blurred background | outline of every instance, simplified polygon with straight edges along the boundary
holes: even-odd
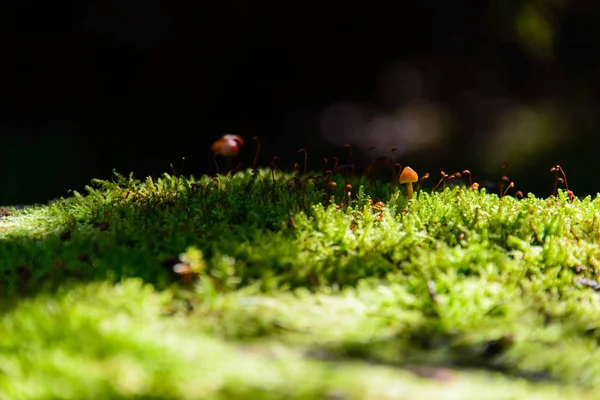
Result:
[[[600,43],[596,38],[600,19],[600,3],[590,0],[482,0],[477,2],[436,0],[352,2],[287,2],[236,0],[177,2],[154,0],[109,0],[49,1],[21,0],[3,3],[0,21],[3,72],[0,90],[0,204],[29,204],[67,195],[69,189],[81,190],[92,178],[109,178],[114,167],[123,174],[133,171],[138,178],[181,169],[181,158],[186,158],[183,174],[215,173],[210,144],[226,132],[240,135],[247,143],[238,161],[250,164],[254,154],[253,135],[261,138],[262,149],[258,165],[268,166],[273,156],[280,156],[279,166],[290,169],[304,158],[297,149],[307,148],[309,168],[323,169],[323,157],[347,159],[343,146],[350,143],[358,159],[369,160],[371,145],[375,156],[389,155],[393,147],[397,161],[438,178],[440,170],[451,172],[468,168],[476,179],[499,180],[504,162],[509,164],[507,173],[519,190],[546,197],[552,190],[554,176],[548,169],[559,163],[566,171],[570,187],[578,196],[600,192],[596,153],[600,140]]]

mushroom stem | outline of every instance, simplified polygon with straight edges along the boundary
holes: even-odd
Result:
[[[407,187],[407,196],[409,200],[413,198],[413,190],[411,181],[406,183]]]
[[[232,157],[224,157],[224,173],[229,173],[232,169]]]

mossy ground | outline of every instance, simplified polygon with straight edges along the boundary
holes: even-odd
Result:
[[[598,398],[600,394],[600,283],[600,198],[570,199],[564,191],[548,199],[503,197],[473,189],[454,187],[433,193],[421,192],[410,202],[396,186],[341,176],[298,177],[268,170],[240,171],[234,176],[187,178],[166,175],[142,182],[117,174],[112,182],[94,181],[88,192],[27,209],[3,208],[0,223],[0,298],[0,399],[185,399],[212,398],[447,399]]]

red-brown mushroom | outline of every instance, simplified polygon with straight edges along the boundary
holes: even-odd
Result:
[[[213,143],[211,148],[213,153],[226,157],[234,157],[238,155],[239,151],[244,144],[243,140],[240,136],[231,134],[226,134],[217,140]]]

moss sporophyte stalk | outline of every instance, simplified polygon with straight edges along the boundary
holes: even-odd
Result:
[[[273,158],[267,168],[257,166],[259,138],[251,168],[237,167],[212,176],[187,177],[177,172],[143,180],[115,173],[112,180],[94,180],[85,190],[42,206],[0,209],[0,293],[0,398],[22,399],[113,398],[240,398],[373,398],[600,399],[600,282],[600,199],[591,196],[579,198],[568,188],[563,168],[553,167],[556,188],[550,188],[548,198],[512,195],[510,179],[499,178],[498,193],[488,193],[468,170],[446,175],[430,190],[421,187],[427,174],[400,167],[395,158],[383,160],[373,156],[371,168],[357,168],[351,148],[347,146],[348,161],[324,160],[321,170],[310,170],[307,150],[298,152],[299,161]]]

